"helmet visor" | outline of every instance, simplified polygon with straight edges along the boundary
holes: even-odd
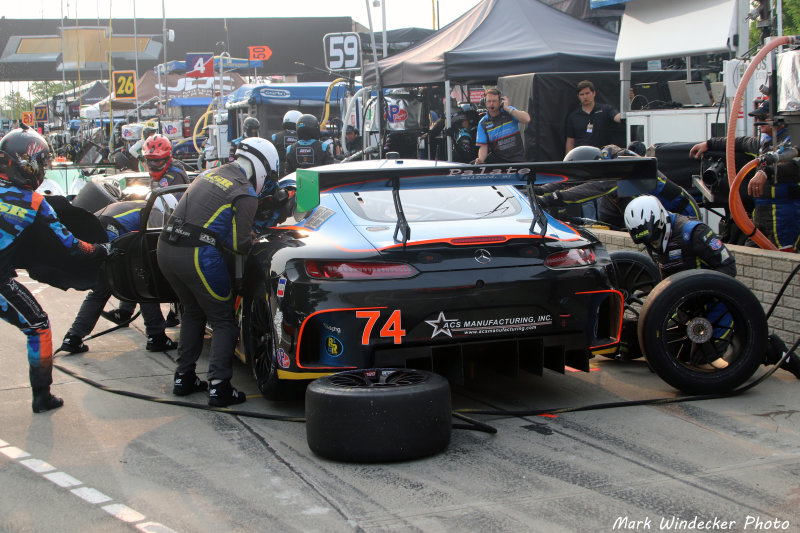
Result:
[[[169,158],[163,158],[153,159],[147,158],[147,166],[150,171],[155,172],[159,172],[165,169],[169,161]]]

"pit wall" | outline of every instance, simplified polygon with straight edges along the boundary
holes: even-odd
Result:
[[[726,245],[735,257],[737,268],[737,279],[743,283],[754,293],[761,303],[763,308],[767,312],[788,276],[800,263],[800,254],[787,253],[740,246]],[[790,346],[796,341],[800,328],[800,271],[789,285],[769,321],[770,333],[776,333]],[[644,251],[643,247],[633,243],[628,233],[608,230],[592,229],[593,233],[603,242],[608,250],[625,250]]]

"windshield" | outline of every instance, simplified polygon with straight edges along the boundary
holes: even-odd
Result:
[[[437,221],[470,220],[485,218],[497,218],[517,215],[521,208],[516,196],[509,186],[489,186],[487,187],[464,187],[400,190],[400,199],[407,221]],[[344,193],[340,195],[353,213],[361,218],[375,222],[395,222],[397,218],[391,190]]]

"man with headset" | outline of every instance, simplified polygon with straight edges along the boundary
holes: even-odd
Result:
[[[479,148],[478,157],[474,164],[493,163],[520,162],[525,160],[525,151],[519,129],[519,123],[528,124],[531,119],[529,114],[510,105],[508,97],[501,95],[499,90],[495,88],[487,89],[485,99],[487,114],[480,120],[477,130],[477,139],[476,143]]]

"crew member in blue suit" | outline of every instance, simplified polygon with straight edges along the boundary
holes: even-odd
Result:
[[[248,253],[253,241],[252,228],[261,192],[277,178],[278,158],[277,151],[269,141],[254,136],[240,141],[234,162],[205,171],[196,178],[182,196],[161,234],[157,248],[158,265],[177,294],[183,307],[179,340],[177,366],[173,384],[173,394],[182,396],[209,388],[209,405],[221,407],[245,402],[246,396],[231,385],[232,363],[238,330],[234,317],[234,284],[230,272],[234,270],[235,257]],[[206,321],[212,330],[211,353],[208,374],[210,385],[196,376],[196,363],[202,350]]]
[[[32,411],[38,413],[63,406],[63,401],[49,392],[52,381],[52,336],[48,316],[31,293],[20,283],[15,280],[14,256],[23,248],[41,246],[42,243],[31,237],[34,228],[46,227],[73,256],[82,255],[99,260],[108,256],[110,247],[106,245],[94,245],[75,238],[59,221],[55,213],[43,196],[34,192],[43,180],[50,158],[49,146],[43,137],[27,127],[23,126],[8,133],[0,140],[0,317],[20,329],[27,337],[27,347],[29,366],[29,377],[33,393]]]
[[[87,295],[78,312],[73,323],[63,339],[61,349],[73,354],[87,352],[89,348],[82,339],[91,332],[101,315],[102,310],[111,295],[111,291],[102,275],[96,285]],[[109,242],[124,234],[139,230],[141,211],[146,206],[146,201],[139,200],[112,203],[95,214],[103,225],[109,237]],[[159,303],[141,303],[140,305],[145,325],[145,332],[147,336],[146,351],[167,351],[177,348],[177,344],[165,334],[166,323]],[[151,219],[163,218],[162,212],[154,208],[151,212]],[[153,220],[153,226],[160,227],[163,221]]]
[[[297,120],[297,131],[298,141],[287,149],[286,156],[286,174],[294,172],[298,169],[330,164],[334,162],[332,151],[332,141],[320,142],[320,129],[318,120],[313,115],[305,114]]]

